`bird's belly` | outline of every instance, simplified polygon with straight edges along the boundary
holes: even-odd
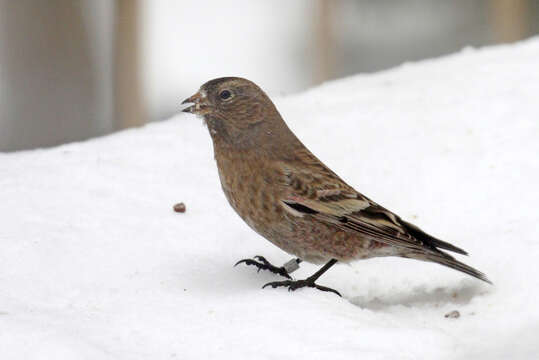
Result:
[[[335,259],[344,262],[374,257],[394,255],[394,248],[385,244],[366,237],[357,232],[353,231],[344,230],[335,226],[336,225],[321,222],[310,216],[292,219],[293,225],[292,237],[301,250],[303,259],[315,263],[320,263]]]

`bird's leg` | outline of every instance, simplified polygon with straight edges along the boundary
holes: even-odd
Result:
[[[276,267],[269,262],[262,256],[257,255],[252,259],[244,259],[237,262],[234,266],[236,266],[241,263],[245,263],[247,265],[252,265],[257,267],[258,271],[263,270],[267,270],[287,278],[292,279],[289,274],[298,269],[302,260],[298,258],[292,259],[280,267]]]
[[[337,291],[333,289],[323,286],[318,285],[314,282],[332,266],[338,261],[333,259],[332,259],[314,274],[304,280],[289,280],[274,282],[267,283],[262,287],[270,286],[273,288],[284,286],[288,287],[288,291],[293,291],[300,288],[305,287],[312,287],[318,289],[322,291],[332,292],[340,296],[342,295]]]

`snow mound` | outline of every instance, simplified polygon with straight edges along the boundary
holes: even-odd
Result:
[[[430,232],[467,250],[472,256],[460,259],[486,273],[496,286],[491,286],[441,266],[403,259],[376,259],[334,267],[318,281],[341,292],[344,298],[306,288],[290,293],[283,289],[260,289],[263,284],[277,278],[249,267],[231,267],[237,260],[259,254],[279,265],[291,258],[250,230],[232,211],[221,192],[207,129],[194,117],[186,115],[106,137],[45,150],[0,154],[0,249],[0,347],[3,359],[220,359],[232,358],[268,359],[373,359],[536,358],[538,350],[539,310],[535,296],[539,296],[539,190],[539,38],[518,44],[466,51],[448,57],[411,64],[374,75],[361,75],[329,83],[298,95],[275,100],[287,122],[312,151],[359,191]],[[317,267],[305,263],[295,274],[298,279],[310,275]],[[178,201],[186,203],[186,213],[175,213],[172,208]],[[455,309],[461,314],[457,319],[443,316]]]

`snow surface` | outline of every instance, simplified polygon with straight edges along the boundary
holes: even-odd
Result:
[[[411,64],[374,75],[361,75],[327,84],[298,95],[276,99],[277,106],[300,138],[327,164],[360,191],[428,231],[469,251],[472,256],[463,260],[488,274],[495,287],[441,266],[397,258],[376,259],[334,267],[318,281],[339,290],[345,297],[313,290],[260,289],[263,284],[278,278],[248,266],[231,267],[237,260],[259,254],[280,265],[291,258],[250,230],[229,207],[220,189],[207,129],[194,116],[181,114],[171,120],[97,139],[44,150],[0,154],[0,350],[2,359],[364,359],[536,359],[539,348],[539,266],[539,190],[539,38],[518,44],[466,51],[448,57]],[[301,279],[313,273],[317,267],[305,263],[294,275]],[[173,213],[172,206],[182,200],[188,208],[185,214]],[[444,318],[445,313],[458,309],[460,318]]]

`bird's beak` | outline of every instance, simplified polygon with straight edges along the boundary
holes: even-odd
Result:
[[[191,103],[193,104],[182,110],[182,112],[192,113],[193,114],[202,115],[207,114],[210,110],[210,106],[207,101],[207,97],[204,91],[200,90],[199,92],[188,98],[183,101],[182,104],[186,104]]]

